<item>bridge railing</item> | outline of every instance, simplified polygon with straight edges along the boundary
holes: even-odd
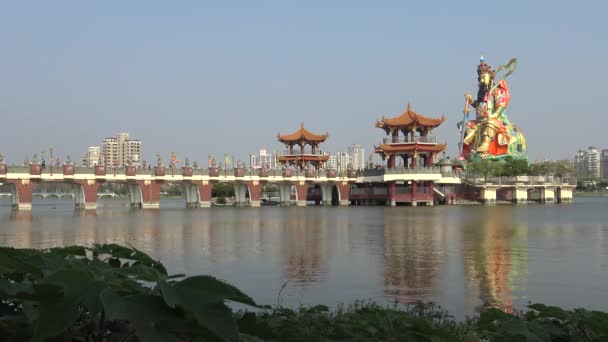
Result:
[[[387,168],[369,169],[365,169],[358,171],[358,176],[381,176],[389,174],[441,174],[441,171],[439,167],[423,167],[409,168],[401,167],[399,168]]]
[[[417,136],[412,138],[407,136],[400,136],[396,137],[388,136],[390,137],[385,137],[382,142],[385,144],[395,144],[418,143],[427,143],[432,144],[437,143],[437,138],[434,136],[429,136],[425,137],[421,136]]]
[[[497,185],[517,185],[521,184],[526,185],[561,185],[565,184],[572,185],[576,185],[576,177],[543,176],[530,176],[502,177],[485,177],[481,175],[463,174],[461,178],[469,184],[478,185],[490,184]]]

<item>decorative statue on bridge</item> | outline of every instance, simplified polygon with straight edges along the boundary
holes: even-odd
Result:
[[[525,138],[519,127],[509,121],[505,112],[510,100],[509,90],[505,80],[515,69],[517,65],[517,59],[512,59],[505,65],[493,70],[491,66],[485,62],[483,56],[477,69],[479,87],[476,100],[468,91],[465,95],[465,105],[463,121],[459,125],[461,131],[460,158],[471,161],[482,159],[502,159],[506,157],[511,157],[515,159],[527,159]],[[468,117],[470,105],[476,109],[476,119],[468,121]],[[499,75],[500,71],[505,71],[504,75]]]

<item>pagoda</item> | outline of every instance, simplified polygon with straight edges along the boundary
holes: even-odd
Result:
[[[284,166],[294,165],[300,168],[303,168],[310,163],[316,168],[318,168],[329,159],[329,155],[323,155],[318,150],[319,144],[325,141],[329,137],[328,133],[322,134],[315,134],[304,128],[304,124],[302,123],[299,129],[290,134],[283,135],[279,133],[277,136],[278,140],[285,145],[289,149],[277,157],[279,162]],[[299,150],[293,150],[296,145],[300,147]],[[306,145],[310,145],[310,149],[306,149]]]
[[[387,135],[379,146],[375,146],[375,152],[381,155],[383,159],[388,159],[387,168],[396,168],[396,157],[401,157],[403,161],[403,166],[407,168],[428,167],[432,166],[437,155],[446,149],[446,143],[438,144],[436,137],[430,135],[433,129],[441,125],[445,120],[445,116],[438,118],[431,118],[423,116],[412,110],[408,102],[407,110],[399,116],[392,118],[383,118],[376,122],[376,126],[384,130]]]

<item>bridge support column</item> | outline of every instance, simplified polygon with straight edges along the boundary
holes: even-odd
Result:
[[[213,184],[208,181],[202,181],[195,183],[198,188],[198,203],[199,207],[203,208],[207,208],[211,207],[211,201],[213,186]]]
[[[186,207],[189,208],[195,208],[198,206],[199,202],[199,194],[197,185],[189,182],[184,182],[183,184],[184,188],[184,192],[186,196]]]
[[[306,206],[307,198],[308,184],[305,182],[301,181],[296,184],[295,184],[297,195],[297,200],[296,205],[299,206]]]
[[[342,206],[346,206],[350,205],[350,196],[351,186],[352,185],[347,182],[341,182],[337,184],[336,184],[339,194],[339,205]]]
[[[481,198],[481,202],[485,204],[495,204],[496,202],[496,188],[483,187],[480,192]]]
[[[526,203],[528,199],[528,188],[526,187],[520,186],[516,186],[515,188],[513,201],[515,202],[513,203],[519,204]]]
[[[151,180],[143,180],[141,181],[137,181],[134,183],[128,183],[128,187],[131,201],[131,207],[148,209],[153,208],[160,208],[160,187],[161,183]]]
[[[334,185],[330,183],[322,183],[321,185],[320,183],[321,195],[321,201],[323,206],[331,206],[332,204],[332,195],[333,187]]]
[[[246,184],[239,182],[235,182],[234,185],[235,202],[236,206],[245,206],[246,202],[247,186]]]
[[[571,186],[561,186],[558,188],[557,195],[557,199],[558,203],[568,203],[572,202],[572,191],[573,187]]]
[[[9,180],[7,178],[6,183],[12,184],[11,189],[12,201],[14,209],[28,211],[32,209],[32,197],[33,191],[35,184],[29,180],[25,179]]]
[[[244,184],[248,189],[249,191],[250,203],[251,207],[260,207],[261,203],[261,200],[262,192],[264,184],[258,181],[249,181]]]
[[[97,206],[97,194],[100,186],[101,185],[92,179],[90,180],[74,180],[75,204],[76,208],[79,208],[87,210],[95,210]]]
[[[542,187],[544,188],[540,188],[540,202],[543,203],[554,203],[555,201],[555,189],[552,187]]]
[[[290,206],[291,204],[291,183],[279,183],[278,186],[280,198],[280,202],[282,206]]]

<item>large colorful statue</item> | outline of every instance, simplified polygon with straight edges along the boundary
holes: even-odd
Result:
[[[517,59],[512,59],[505,65],[493,70],[491,66],[485,62],[483,56],[477,70],[479,87],[476,100],[469,92],[465,93],[465,102],[464,119],[460,125],[461,133],[461,159],[473,160],[484,159],[500,159],[509,156],[515,159],[527,159],[525,137],[518,127],[509,122],[505,112],[510,100],[509,90],[505,79],[516,69]],[[476,119],[468,121],[469,106],[472,105],[476,111]],[[500,71],[506,71],[505,75],[499,76]]]

